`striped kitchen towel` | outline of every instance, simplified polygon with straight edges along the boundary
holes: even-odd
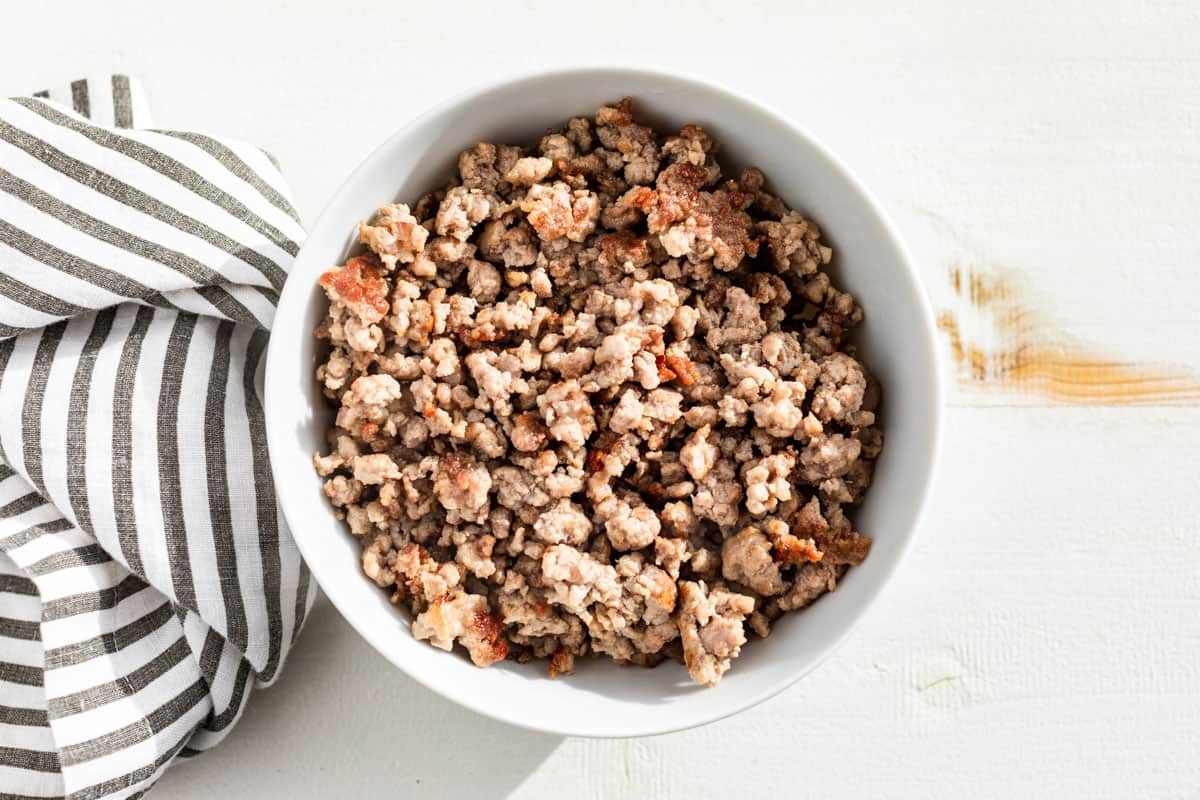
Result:
[[[26,98],[0,100],[0,797],[134,798],[147,790],[174,758],[211,748],[232,729],[254,686],[273,682],[316,591],[275,503],[260,400],[264,352],[275,303],[303,231],[278,168],[264,151],[240,142],[189,132],[151,130],[143,93],[124,76],[104,76]]]

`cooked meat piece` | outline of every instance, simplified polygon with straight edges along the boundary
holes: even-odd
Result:
[[[678,622],[686,666],[693,680],[707,686],[715,686],[726,671],[746,640],[742,622],[754,611],[754,600],[747,596],[733,593],[723,588],[714,588],[710,593],[703,582],[683,581],[680,585],[680,606]]]
[[[754,527],[747,527],[724,542],[722,549],[722,573],[726,579],[743,584],[759,594],[768,596],[780,594],[785,588],[780,568],[772,556],[771,543],[764,534]]]
[[[369,224],[361,223],[359,229],[359,241],[367,246],[378,256],[381,263],[391,270],[399,264],[412,263],[423,252],[429,233],[409,211],[408,206],[400,203],[379,208]]]
[[[450,650],[456,640],[464,645],[476,666],[484,667],[504,659],[508,651],[508,642],[502,637],[498,622],[488,611],[488,602],[485,596],[460,592],[451,599],[439,598],[413,620],[412,631],[415,638],[429,640],[432,645],[444,650]]]
[[[547,177],[553,169],[553,162],[550,158],[542,157],[524,157],[519,159],[509,171],[505,173],[505,180],[516,186],[531,186],[538,183]]]

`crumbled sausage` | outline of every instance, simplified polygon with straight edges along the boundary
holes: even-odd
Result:
[[[795,212],[788,212],[778,221],[766,221],[759,223],[759,230],[765,235],[767,251],[777,271],[791,270],[800,276],[816,272],[819,266],[828,264],[832,256],[832,249],[820,243],[820,231],[812,222]]]
[[[830,435],[821,435],[810,440],[808,445],[800,454],[800,475],[805,481],[816,484],[827,479],[845,475],[861,453],[861,442],[838,433]]]
[[[659,167],[660,149],[650,128],[638,125],[634,122],[631,110],[632,102],[629,97],[616,106],[604,106],[596,113],[596,134],[603,146],[620,153],[625,165],[623,169],[625,180],[632,184],[649,183],[654,180]]]
[[[346,507],[358,501],[362,495],[364,486],[363,482],[356,478],[348,478],[343,475],[336,475],[325,482],[323,489],[325,495],[335,507]]]
[[[818,382],[812,401],[812,409],[817,419],[824,423],[835,421],[844,421],[851,415],[861,409],[866,385],[866,378],[859,363],[845,353],[837,352],[832,354],[821,361]]]
[[[816,541],[812,538],[801,538],[793,534],[789,529],[788,524],[778,519],[770,519],[765,526],[766,533],[771,542],[772,553],[775,559],[784,564],[798,564],[823,561],[824,554],[817,546]]]
[[[791,453],[784,451],[760,459],[749,466],[744,472],[746,509],[751,515],[759,516],[775,511],[779,504],[791,499],[791,483],[790,476],[797,460]]]
[[[794,610],[806,606],[823,594],[835,590],[838,573],[836,567],[828,563],[810,563],[799,567],[791,584],[783,595],[778,598],[778,607],[784,611]]]
[[[680,610],[678,624],[683,645],[685,662],[689,673],[695,682],[715,687],[746,640],[742,622],[754,609],[754,600],[747,596],[733,593],[721,588],[714,588],[710,593],[703,582],[683,581],[680,585]]]
[[[369,223],[359,223],[359,241],[369,247],[389,269],[394,269],[398,263],[411,263],[423,252],[429,233],[409,211],[409,207],[401,203],[382,207],[376,213]]]
[[[529,223],[542,240],[552,240],[564,237],[574,242],[582,242],[595,228],[600,208],[597,196],[588,190],[572,190],[566,183],[557,182],[552,185],[538,184],[531,186],[520,206],[528,216]]]
[[[854,529],[848,514],[863,499],[884,440],[874,421],[879,390],[845,341],[863,312],[824,271],[833,256],[816,225],[766,190],[766,177],[753,167],[723,179],[717,141],[695,124],[666,137],[639,123],[628,98],[548,133],[533,150],[484,142],[459,154],[457,177],[409,205],[384,205],[357,232],[366,250],[320,276],[330,307],[315,333],[329,348],[315,376],[337,412],[327,451],[313,455],[326,497],[361,545],[363,573],[413,613],[412,634],[444,650],[460,644],[480,667],[502,659],[549,658],[551,675],[569,675],[577,658],[593,654],[648,667],[681,655],[693,680],[714,686],[745,643],[748,629],[766,638],[776,617],[833,590],[844,571],[868,557],[871,540]]]
[[[711,425],[704,425],[692,434],[680,449],[679,459],[693,479],[698,480],[704,479],[712,469],[718,458],[719,448],[708,440],[711,433]]]
[[[577,615],[586,614],[589,607],[596,603],[615,604],[621,595],[615,567],[601,563],[588,554],[567,545],[555,545],[546,549],[542,557],[541,566],[542,579],[547,585],[550,601]]]
[[[816,541],[823,553],[823,561],[835,565],[839,564],[858,565],[867,557],[871,544],[871,539],[851,530],[847,530],[819,536]]]
[[[628,512],[615,515],[609,518],[605,524],[606,533],[615,550],[624,551],[640,549],[651,545],[662,527],[658,518],[651,509],[643,505],[639,505],[628,510]]]
[[[321,276],[320,282],[333,306],[341,306],[352,312],[364,323],[376,323],[382,320],[389,308],[386,282],[368,257],[361,256],[349,259],[345,265],[328,271]]]
[[[506,172],[504,178],[510,183],[517,186],[531,186],[538,183],[548,176],[553,168],[553,162],[550,158],[542,157],[524,157],[517,160],[513,167]]]
[[[722,549],[722,573],[726,579],[743,584],[759,594],[767,596],[780,594],[785,587],[779,566],[772,557],[770,542],[764,534],[754,527],[747,527],[724,542]]]
[[[576,380],[571,379],[551,385],[544,393],[538,396],[537,403],[550,433],[555,439],[575,448],[582,447],[595,428],[592,406]]]
[[[464,645],[476,666],[484,667],[504,659],[508,650],[507,642],[501,636],[499,623],[488,611],[488,601],[484,596],[462,592],[449,599],[438,599],[414,619],[411,629],[415,638],[429,640],[432,645],[444,650],[451,650],[455,639]]]
[[[767,397],[754,403],[750,407],[757,424],[769,434],[778,437],[791,437],[803,425],[804,415],[801,405],[805,395],[805,389],[802,383],[781,380],[776,382]]]
[[[460,241],[466,241],[474,231],[474,226],[488,217],[493,209],[493,203],[484,192],[478,189],[470,189],[460,186],[452,189],[447,193],[439,208],[435,222],[435,229],[439,236],[450,236]]]
[[[557,504],[544,511],[537,519],[533,526],[533,537],[539,541],[549,544],[566,544],[576,547],[581,547],[586,543],[592,531],[592,524],[579,505],[567,499],[560,499]]]
[[[439,460],[436,470],[433,488],[439,502],[447,511],[457,511],[466,519],[481,521],[486,514],[489,491],[492,485],[492,476],[486,467],[478,463],[470,453],[453,452],[444,456]]]
[[[398,479],[402,477],[400,470],[388,454],[358,455],[354,460],[353,467],[354,479],[365,485],[376,485],[381,484],[386,480]]]
[[[362,375],[352,383],[350,388],[342,397],[336,421],[339,428],[357,434],[366,440],[372,438],[366,426],[376,431],[389,420],[389,406],[403,395],[397,380],[389,375]]]
[[[699,481],[697,489],[692,496],[692,507],[697,516],[708,519],[723,527],[731,527],[736,525],[739,515],[739,505],[744,495],[742,485],[736,480],[736,473],[731,461],[726,459],[718,462],[715,468],[708,473],[703,480]]]
[[[532,230],[526,225],[508,224],[502,219],[488,222],[483,228],[478,238],[478,248],[479,254],[490,261],[503,264],[506,268],[525,267],[536,263],[539,250]],[[484,302],[490,302],[496,297],[494,293]]]

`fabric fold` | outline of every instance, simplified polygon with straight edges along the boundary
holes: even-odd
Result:
[[[267,336],[279,290],[304,234],[282,176],[272,158],[252,145],[198,133],[151,130],[147,105],[137,82],[123,76],[101,76],[0,104],[0,410],[0,608],[0,792],[26,797],[135,797],[146,790],[178,754],[200,752],[219,743],[237,721],[253,688],[274,681],[316,592],[276,505],[267,455],[261,395]]]

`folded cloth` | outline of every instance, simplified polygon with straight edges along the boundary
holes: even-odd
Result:
[[[267,332],[285,275],[304,233],[272,157],[251,145],[198,133],[152,130],[140,87],[124,76],[105,76],[30,97],[0,101],[0,796],[102,798],[140,796],[179,754],[190,755],[219,743],[239,717],[253,687],[274,681],[316,590],[277,508],[266,450],[261,387]]]

